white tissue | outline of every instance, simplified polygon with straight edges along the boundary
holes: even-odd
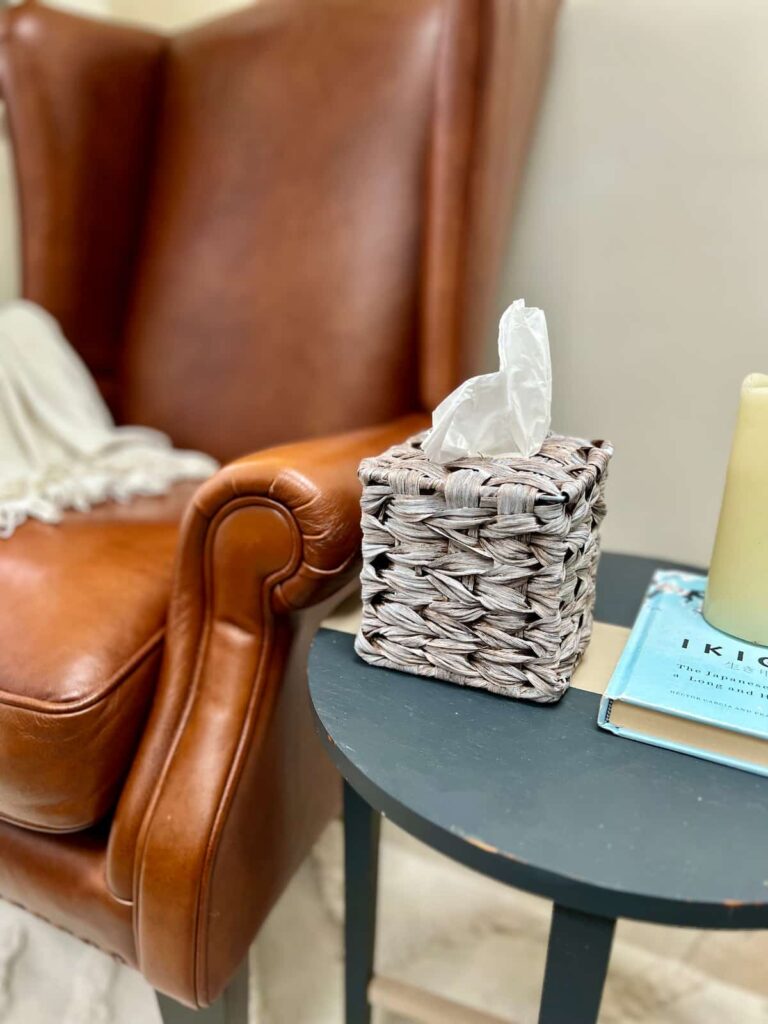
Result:
[[[498,342],[500,371],[468,379],[441,402],[432,414],[432,427],[422,444],[422,449],[430,460],[442,464],[464,457],[519,454],[528,457],[538,452],[550,429],[551,417],[551,366],[546,319],[542,309],[525,307],[525,299],[518,299],[507,308],[500,320]]]

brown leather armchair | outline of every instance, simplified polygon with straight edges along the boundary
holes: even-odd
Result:
[[[509,206],[535,109],[557,0],[265,0],[256,6],[174,38],[69,16],[30,1],[0,14],[0,87],[8,112],[20,188],[24,295],[52,311],[87,362],[118,418],[162,428],[181,446],[204,448],[228,464],[199,488],[68,516],[59,527],[27,522],[0,550],[0,894],[139,968],[156,988],[191,1006],[207,1006],[224,990],[274,901],[337,807],[338,783],[314,737],[305,689],[307,644],[329,607],[353,586],[358,567],[358,461],[422,426],[424,413],[466,373],[467,341],[483,334],[493,316]]]

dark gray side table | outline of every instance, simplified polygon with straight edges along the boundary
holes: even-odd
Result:
[[[370,1019],[368,987],[373,975],[379,821],[382,814],[436,850],[497,880],[552,900],[554,904],[539,1024],[593,1024],[597,1020],[616,918],[625,917],[672,925],[740,929],[768,927],[768,783],[758,776],[613,736],[597,728],[598,695],[571,689],[557,706],[535,706],[366,665],[354,655],[352,636],[326,630],[319,633],[310,656],[310,693],[325,747],[345,780],[346,958],[346,1024],[366,1024]],[[604,554],[599,574],[597,618],[620,625],[631,625],[656,561]]]

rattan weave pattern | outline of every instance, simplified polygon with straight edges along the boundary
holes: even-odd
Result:
[[[604,489],[608,462],[613,452],[610,443],[550,435],[536,457],[468,458],[443,466],[428,461],[420,450],[421,435],[361,463],[363,552],[362,586],[363,616],[355,650],[367,662],[540,702],[554,702],[562,696],[591,634],[600,525],[605,513]]]

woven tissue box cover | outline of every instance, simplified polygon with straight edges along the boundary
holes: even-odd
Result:
[[[554,702],[562,696],[591,635],[600,526],[605,513],[604,486],[612,445],[551,434],[535,457],[471,457],[442,466],[431,462],[421,453],[421,435],[361,463],[363,552],[362,588],[363,618],[355,643],[357,654],[370,663],[539,702]]]

